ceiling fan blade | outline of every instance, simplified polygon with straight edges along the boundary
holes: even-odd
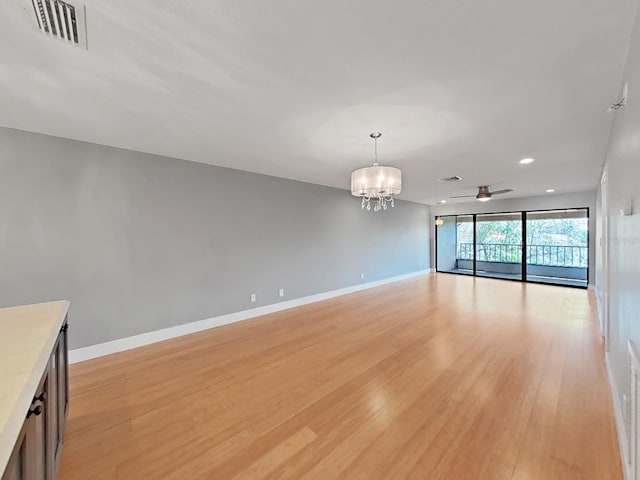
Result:
[[[467,198],[476,197],[476,195],[463,195],[461,196],[452,196],[448,198]]]
[[[512,189],[502,189],[504,190],[492,191],[491,190],[491,195],[498,195],[511,192],[514,190]]]

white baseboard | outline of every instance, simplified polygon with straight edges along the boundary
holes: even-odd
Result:
[[[241,311],[149,332],[77,349],[71,350],[69,354],[69,363],[75,363],[122,351],[205,330],[288,309],[321,301],[359,291],[411,278],[429,273],[432,269],[427,269],[406,274],[335,290]]]
[[[626,480],[631,480],[630,468],[627,456],[628,451],[627,446],[624,417],[622,407],[619,400],[618,391],[616,385],[615,378],[612,373],[610,366],[609,358],[608,354],[605,354],[605,362],[611,390],[617,432],[622,463],[624,478]]]

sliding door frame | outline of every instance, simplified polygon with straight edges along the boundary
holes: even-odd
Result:
[[[477,243],[477,214],[472,214],[473,220],[473,277],[477,276],[477,251],[476,247]]]
[[[527,282],[527,260],[526,262],[527,244],[526,238],[527,230],[527,211],[521,211],[522,233],[522,237],[521,244],[522,248],[521,263],[521,279],[523,282]],[[588,271],[587,276],[588,278]]]
[[[435,254],[436,272],[456,275],[477,277],[477,257],[476,253],[477,243],[477,215],[504,214],[521,214],[522,222],[522,257],[521,261],[522,273],[522,279],[514,279],[495,277],[482,276],[482,278],[492,278],[501,280],[539,284],[561,286],[572,288],[588,289],[590,276],[591,250],[591,237],[590,232],[591,224],[590,207],[568,207],[566,208],[538,209],[515,211],[489,212],[484,213],[436,215],[434,219],[435,233]],[[537,282],[528,280],[527,275],[527,264],[526,259],[527,245],[527,214],[531,212],[551,212],[561,210],[582,210],[586,211],[587,225],[587,265],[586,269],[587,279],[587,283],[585,286],[548,282]],[[473,272],[471,275],[462,273],[438,270],[438,227],[435,223],[435,220],[442,217],[459,217],[461,216],[471,216],[473,219]]]

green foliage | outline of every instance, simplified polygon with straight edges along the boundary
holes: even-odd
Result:
[[[527,255],[528,261],[552,265],[586,266],[586,251],[588,236],[588,218],[549,218],[543,219],[535,218],[527,221],[526,229]],[[498,220],[494,221],[476,221],[476,232],[477,256],[479,260],[501,262],[520,263],[522,255],[522,222],[518,220]],[[457,226],[458,250],[459,255],[462,250],[464,256],[470,255],[468,246],[461,248],[461,244],[473,244],[473,222],[458,222]],[[584,247],[575,249],[561,247]]]
[[[536,219],[527,221],[527,245],[586,246],[588,237],[587,218],[573,219],[557,218],[555,219]],[[521,221],[507,220],[499,221],[477,221],[476,239],[478,244],[522,244],[522,230]],[[458,222],[458,243],[467,243],[473,241],[473,222]]]

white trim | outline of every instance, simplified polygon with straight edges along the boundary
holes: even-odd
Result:
[[[624,416],[617,389],[615,379],[612,372],[608,353],[605,356],[605,362],[611,389],[617,433],[618,437],[624,477],[625,480],[631,480],[630,469],[627,452],[628,452],[627,445]]]
[[[594,288],[596,301],[596,312],[598,319],[598,323],[600,331],[602,337],[605,337],[604,321],[603,314],[603,309],[601,292],[598,288]],[[605,354],[607,353],[605,349]]]
[[[321,301],[359,291],[415,277],[429,273],[431,269],[427,269],[406,274],[335,290],[241,311],[231,313],[215,317],[162,329],[72,350],[69,353],[69,363],[75,363],[115,353],[201,331],[288,309]]]
[[[595,291],[596,291],[596,286],[593,284],[588,284],[588,290]]]

